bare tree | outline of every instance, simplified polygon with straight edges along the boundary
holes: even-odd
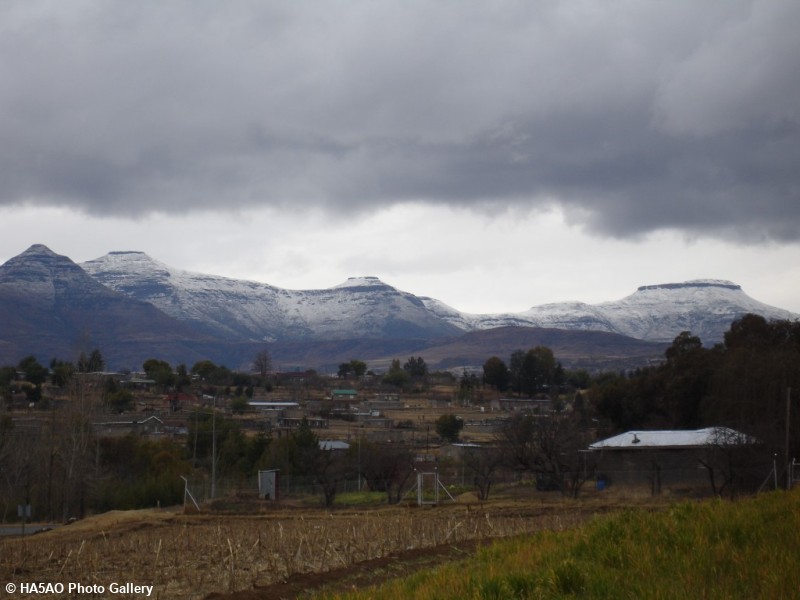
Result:
[[[488,500],[491,487],[494,481],[494,477],[496,472],[503,463],[503,453],[495,446],[469,446],[464,448],[462,459],[463,465],[472,478],[473,483],[479,500],[484,501]]]
[[[254,368],[258,373],[262,381],[265,388],[267,387],[267,377],[272,369],[272,359],[268,349],[263,349],[256,354],[254,358],[253,365]]]
[[[55,434],[56,449],[55,454],[62,477],[61,497],[62,515],[65,519],[74,515],[84,516],[86,495],[97,469],[95,440],[92,425],[92,421],[102,403],[102,379],[87,374],[70,380],[68,401],[61,414],[60,428]]]
[[[0,448],[0,496],[3,500],[2,522],[4,522],[11,511],[16,510],[17,505],[29,505],[33,503],[34,495],[37,491],[36,482],[42,480],[42,474],[38,470],[41,445],[41,431],[39,426],[35,424],[15,425],[9,421],[5,426],[0,426],[0,434],[3,438]]]
[[[517,415],[508,420],[498,436],[497,441],[502,450],[506,465],[521,474],[528,473],[535,475],[542,489],[556,488],[566,495],[577,496],[584,483],[593,476],[595,467],[594,459],[587,454],[586,450],[591,440],[585,429],[581,426],[579,416],[570,414],[553,414],[545,416]]]
[[[718,427],[714,429],[713,443],[703,450],[698,462],[706,469],[713,494],[719,496],[726,494],[733,500],[739,488],[747,479],[754,465],[763,466],[765,460],[763,447],[753,438],[735,430],[724,427]]]
[[[396,444],[388,445],[370,444],[362,447],[361,471],[370,490],[386,492],[388,503],[395,504],[400,501],[408,483],[414,472],[413,455],[410,449],[403,445]]]

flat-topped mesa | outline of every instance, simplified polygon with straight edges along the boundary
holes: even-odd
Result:
[[[331,289],[365,288],[392,288],[377,277],[373,276],[361,276],[359,277],[349,277],[346,281],[335,286]]]
[[[672,283],[651,285],[639,286],[636,291],[661,290],[704,288],[721,288],[735,290],[741,290],[741,286],[730,281],[726,280],[701,279],[678,283]]]

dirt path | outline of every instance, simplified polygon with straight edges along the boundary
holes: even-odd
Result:
[[[407,576],[419,570],[434,567],[443,563],[465,559],[474,553],[479,545],[488,545],[492,540],[484,539],[412,550],[362,562],[343,568],[321,573],[293,574],[284,581],[261,587],[227,594],[221,593],[213,593],[206,596],[204,600],[293,600],[301,597],[305,592],[323,590],[335,592],[341,592],[380,584],[386,581]]]

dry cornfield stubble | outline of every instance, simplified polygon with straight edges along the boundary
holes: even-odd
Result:
[[[146,511],[112,512],[25,539],[6,539],[0,542],[0,576],[7,582],[76,582],[107,586],[112,582],[130,582],[155,586],[152,598],[199,599],[212,592],[227,592],[248,589],[282,580],[294,573],[323,572],[408,550],[481,539],[504,537],[544,528],[557,529],[581,523],[590,512],[575,505],[558,504],[551,506],[526,503],[510,503],[501,505],[454,505],[421,508],[391,507],[362,510],[321,511],[282,509],[255,516],[198,514],[188,515],[166,511]]]

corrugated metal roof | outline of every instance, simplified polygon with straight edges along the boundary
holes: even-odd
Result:
[[[350,444],[342,441],[330,440],[320,440],[319,443],[319,448],[322,450],[347,450],[350,448]]]
[[[588,447],[593,450],[604,449],[670,448],[687,448],[726,444],[744,444],[753,443],[755,440],[747,435],[732,429],[724,427],[709,427],[704,429],[694,430],[667,430],[645,431],[631,431],[603,440],[593,443]]]

